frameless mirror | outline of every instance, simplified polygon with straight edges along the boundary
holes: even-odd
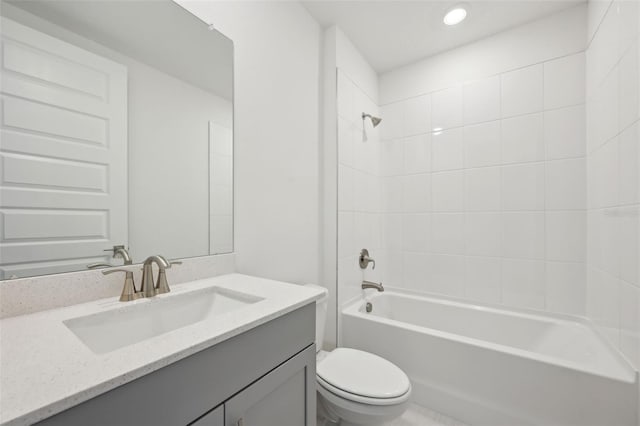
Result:
[[[0,279],[82,270],[92,263],[122,264],[122,259],[113,259],[113,246],[125,246],[136,264],[154,253],[178,259],[233,251],[233,42],[171,1],[2,0],[2,37],[0,167]]]

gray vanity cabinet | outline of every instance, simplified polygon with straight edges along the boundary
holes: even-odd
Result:
[[[298,309],[139,378],[42,421],[40,425],[91,426],[185,426],[316,426],[315,369],[315,302]]]
[[[314,367],[315,351],[316,346],[312,345],[255,382],[189,426],[310,426],[315,424],[316,409],[315,404],[315,371]]]
[[[207,414],[190,425],[191,426],[224,426],[225,424],[224,419],[225,421],[224,414],[224,405],[220,405]]]
[[[316,409],[315,404],[315,346],[312,345],[295,357],[280,366],[253,384],[236,395],[225,403],[225,426],[307,426],[315,424]],[[307,395],[310,388],[313,395]]]

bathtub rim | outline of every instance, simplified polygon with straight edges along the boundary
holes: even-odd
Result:
[[[451,340],[466,345],[474,346],[505,353],[522,358],[572,370],[598,377],[636,385],[640,382],[640,373],[623,354],[604,337],[590,319],[582,316],[512,307],[491,303],[477,302],[440,294],[417,291],[389,286],[385,286],[385,293],[365,293],[351,299],[343,304],[340,315],[356,317],[383,324],[388,324],[431,335],[438,338]],[[563,359],[505,345],[430,328],[366,313],[361,310],[363,303],[390,294],[395,294],[404,297],[423,299],[436,303],[462,306],[466,308],[472,307],[477,309],[497,311],[501,313],[531,319],[537,319],[541,317],[558,322],[578,323],[593,332],[599,341],[629,374],[625,376],[605,373],[588,369],[578,364]]]

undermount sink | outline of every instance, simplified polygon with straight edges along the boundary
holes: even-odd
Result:
[[[221,288],[213,287],[185,293],[145,299],[134,304],[103,312],[75,318],[63,321],[66,327],[70,330],[90,349],[97,354],[102,354],[184,327],[237,310],[262,300],[263,298],[248,294]]]

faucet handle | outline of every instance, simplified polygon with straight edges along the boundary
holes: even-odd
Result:
[[[117,272],[125,272],[125,280],[122,292],[119,301],[123,302],[135,300],[143,296],[136,289],[132,271],[125,269],[116,268],[116,269],[103,270],[102,273],[106,275]]]
[[[359,259],[359,265],[361,269],[366,269],[369,263],[373,263],[372,269],[375,269],[375,261],[374,259],[369,257],[369,253],[367,249],[363,248],[361,251]]]
[[[110,268],[114,266],[114,265],[109,264],[105,263],[92,263],[85,266],[89,269],[106,268]]]

